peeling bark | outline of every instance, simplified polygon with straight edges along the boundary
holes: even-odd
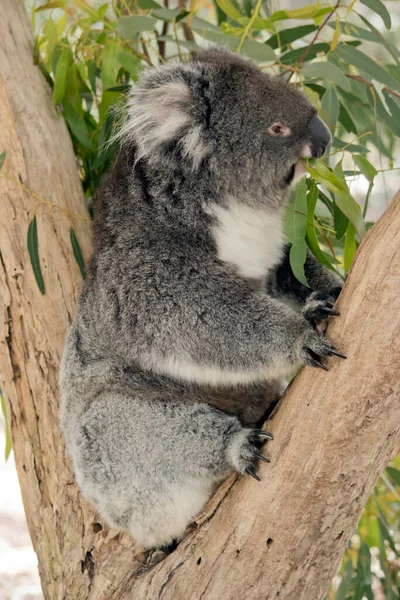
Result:
[[[4,306],[0,326],[0,371],[8,404],[17,469],[33,545],[37,553],[45,598],[51,600],[169,600],[259,599],[312,600],[322,598],[338,566],[344,547],[355,529],[363,507],[378,476],[398,447],[400,428],[399,378],[400,364],[400,195],[363,241],[338,306],[343,315],[329,326],[329,336],[349,357],[347,361],[330,360],[330,373],[306,368],[296,379],[269,424],[277,439],[266,448],[272,464],[260,466],[261,483],[233,476],[218,490],[176,551],[152,569],[146,568],[146,555],[125,535],[109,529],[82,498],[75,485],[57,422],[58,403],[57,372],[66,328],[74,312],[82,279],[70,245],[69,229],[72,224],[86,259],[90,251],[90,228],[72,147],[64,122],[53,111],[50,90],[32,61],[32,36],[22,3],[4,0],[0,31],[0,151],[7,150],[6,162],[0,174],[0,293]],[[39,251],[47,293],[42,296],[35,282],[26,246],[27,228],[35,213],[38,221]]]

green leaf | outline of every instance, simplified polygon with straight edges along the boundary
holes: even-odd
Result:
[[[66,4],[66,0],[56,0],[49,2],[40,6],[35,9],[35,12],[39,12],[45,10],[50,10],[56,8],[64,8]]]
[[[377,170],[375,168],[366,158],[362,156],[358,156],[354,155],[353,159],[355,163],[363,174],[369,181],[373,181],[373,180],[377,174]]]
[[[335,600],[346,600],[348,593],[350,589],[352,577],[352,564],[351,560],[348,560],[343,571],[342,576],[342,580],[336,593]]]
[[[307,255],[307,248],[305,240],[307,225],[307,200],[306,196],[307,186],[306,180],[302,179],[297,186],[295,192],[293,200],[290,203],[285,216],[285,232],[289,242],[291,242],[291,246],[289,256],[290,264],[295,277],[304,285],[309,287],[305,276],[304,267]]]
[[[274,49],[284,46],[313,32],[318,28],[314,25],[310,24],[311,25],[303,25],[298,27],[285,29],[274,35],[269,38],[265,43]]]
[[[263,43],[254,40],[246,39],[243,44],[241,52],[253,59],[260,62],[276,62],[276,56],[274,52],[271,47]]]
[[[322,184],[328,189],[334,193],[335,197],[335,201],[340,209],[349,219],[355,227],[358,235],[361,240],[365,232],[365,225],[360,208],[351,195],[345,182],[338,179],[336,175],[325,165],[321,162],[316,162],[311,165],[309,161],[303,165],[307,172],[317,181]]]
[[[330,62],[326,61],[321,62],[309,63],[303,66],[301,72],[304,77],[311,78],[316,78],[326,80],[335,83],[342,88],[349,91],[349,83],[344,74],[337,66]]]
[[[393,58],[399,67],[400,63],[398,56],[399,56],[399,52],[397,48],[387,40],[385,36],[368,21],[361,15],[359,15],[363,22],[367,25],[370,30],[370,34],[373,38],[373,41],[377,43],[382,44]]]
[[[359,50],[349,45],[339,44],[334,53],[336,55],[346,63],[354,66],[358,69],[364,72],[373,79],[381,82],[388,86],[389,88],[400,89],[400,84],[381,66],[375,61]]]
[[[101,78],[103,86],[103,89],[107,89],[115,85],[117,78],[119,67],[119,47],[116,43],[111,43],[106,45],[102,51],[101,56]]]
[[[241,51],[245,54],[258,61],[263,62],[276,61],[276,56],[273,50],[268,45],[251,40],[246,39],[242,47]],[[232,50],[236,50],[240,42],[240,38],[211,30],[205,31],[193,26],[193,30],[203,36],[207,39],[220,44],[229,46]]]
[[[333,214],[334,220],[335,236],[338,241],[342,239],[346,232],[348,226],[349,220],[342,212],[336,204],[335,202],[333,205]]]
[[[327,54],[330,48],[329,44],[325,43],[315,43],[308,52],[305,58],[303,60],[305,66],[309,60],[310,61],[313,60],[318,54],[322,53]],[[293,64],[297,63],[304,53],[306,47],[302,47],[287,52],[280,57],[280,61],[284,64]]]
[[[175,22],[178,23],[184,19],[189,15],[190,15],[190,12],[186,10],[182,9],[181,9],[179,13],[175,19]]]
[[[137,79],[138,68],[140,67],[140,61],[138,57],[126,51],[120,51],[118,54],[118,61],[122,66],[130,75],[135,82]]]
[[[365,147],[357,144],[350,144],[347,142],[345,142],[336,137],[334,137],[332,142],[332,146],[336,148],[343,149],[346,151],[353,153],[358,153],[365,154],[369,152],[368,148]]]
[[[345,239],[344,250],[344,270],[346,274],[348,272],[352,264],[356,251],[355,229],[351,222],[348,222]]]
[[[389,465],[386,469],[386,471],[396,484],[396,485],[400,487],[400,470],[390,466]]]
[[[235,21],[240,23],[243,17],[240,13],[233,5],[230,1],[231,0],[216,0],[216,2],[219,8],[229,17]]]
[[[78,114],[70,103],[67,98],[64,98],[63,105],[64,117],[73,134],[80,143],[85,147],[92,150],[92,145],[85,122]]]
[[[1,170],[5,161],[6,155],[6,151],[4,150],[0,155],[0,170]]]
[[[338,119],[340,124],[344,127],[347,132],[353,133],[357,135],[358,132],[355,124],[344,105],[340,102],[339,112]]]
[[[309,191],[307,195],[307,218],[306,241],[309,248],[318,261],[325,265],[328,269],[334,270],[331,264],[327,259],[321,250],[318,241],[315,229],[314,218],[315,209],[318,198],[318,189],[316,183],[309,179]]]
[[[138,33],[145,31],[153,31],[155,24],[158,21],[152,17],[148,16],[136,15],[131,15],[129,16],[121,16],[118,20],[116,28],[122,38],[127,39],[134,37]]]
[[[161,9],[162,7],[161,5],[153,0],[138,0],[138,7],[144,10],[157,9]]]
[[[3,395],[2,389],[0,387],[0,397],[1,407],[4,419],[5,439],[5,460],[7,461],[11,451],[12,446],[12,442],[10,429],[9,424],[6,404],[5,399]]]
[[[45,286],[41,269],[38,247],[37,222],[35,216],[30,223],[28,228],[27,239],[27,243],[28,251],[34,275],[38,286],[40,291],[44,296],[45,292]]]
[[[335,128],[337,123],[339,112],[339,102],[333,85],[329,85],[322,99],[321,106],[321,113],[320,115],[325,121],[332,133]],[[326,115],[328,120],[323,116]]]
[[[321,8],[321,5],[318,3],[313,5],[309,5],[301,8],[291,10],[277,11],[282,13],[286,16],[280,18],[295,19],[303,19],[314,18],[326,14],[332,10],[331,7]]]
[[[152,14],[153,16],[165,21],[171,21],[171,22],[176,20],[180,13],[180,9],[168,9],[163,8],[153,11]]]
[[[70,229],[70,238],[74,256],[79,267],[82,276],[85,281],[86,278],[86,270],[84,261],[79,243],[77,239],[76,234],[72,226]]]
[[[360,0],[363,5],[367,6],[371,10],[379,15],[382,19],[386,28],[386,29],[391,29],[391,18],[389,13],[385,5],[379,0]]]
[[[60,104],[64,97],[66,91],[67,79],[68,68],[72,60],[72,53],[70,49],[66,49],[61,52],[57,65],[54,77],[53,100],[54,105]]]

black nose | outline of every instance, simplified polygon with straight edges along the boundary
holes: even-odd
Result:
[[[328,128],[322,120],[315,114],[310,120],[308,126],[308,131],[310,135],[311,146],[312,154],[312,158],[320,158],[324,153],[331,141],[331,135]]]

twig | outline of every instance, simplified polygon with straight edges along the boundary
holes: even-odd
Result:
[[[165,54],[166,44],[165,40],[160,40],[159,41],[157,32],[156,31],[157,38],[157,42],[160,56],[161,56],[164,61],[165,59]],[[169,22],[166,19],[163,24],[161,35],[161,37],[165,37],[167,35]],[[169,7],[169,0],[164,0],[164,6],[167,10]]]
[[[186,41],[195,41],[194,35],[191,28],[188,23],[182,22],[181,21],[182,26],[184,35]],[[187,6],[186,0],[178,0],[178,8],[182,10],[186,10],[186,6]]]
[[[339,7],[341,0],[338,0],[332,10],[322,22],[319,26],[313,38],[310,43],[306,48],[302,55],[300,57],[297,63],[297,69],[299,67],[306,57],[314,44],[318,38],[321,31]],[[288,80],[290,80],[291,74]]]
[[[236,50],[239,53],[241,50],[245,40],[254,22],[258,15],[261,8],[262,2],[262,0],[258,0],[254,10],[253,14],[248,23],[243,33],[240,41],[238,46]]]

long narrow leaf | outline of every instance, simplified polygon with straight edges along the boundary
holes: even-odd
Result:
[[[38,286],[40,291],[44,295],[45,293],[45,286],[42,273],[40,264],[40,260],[38,250],[38,241],[37,226],[36,215],[30,223],[28,228],[27,239],[27,243],[28,251],[34,275]]]
[[[86,278],[86,270],[84,261],[79,243],[75,231],[71,226],[70,231],[70,235],[71,243],[75,259],[78,265],[82,276],[85,281]]]

